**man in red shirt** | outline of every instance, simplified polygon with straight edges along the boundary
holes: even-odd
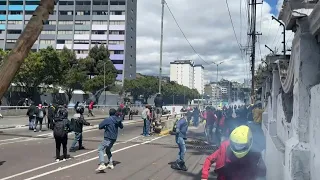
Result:
[[[254,180],[258,177],[264,177],[266,173],[266,168],[261,156],[260,152],[254,152],[251,147],[253,143],[251,129],[247,126],[243,125],[234,129],[230,135],[230,140],[227,140],[221,143],[219,149],[209,156],[205,160],[202,171],[202,180],[208,180],[210,167],[215,162],[215,173],[218,175],[217,180]]]

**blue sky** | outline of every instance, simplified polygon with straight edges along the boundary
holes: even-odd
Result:
[[[272,8],[272,9],[271,13],[276,14],[274,15],[278,14],[277,8],[277,4],[278,0],[265,0],[265,2],[267,2]]]

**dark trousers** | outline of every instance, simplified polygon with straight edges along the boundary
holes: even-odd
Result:
[[[48,129],[53,129],[53,118],[52,117],[48,117],[48,121],[47,126]]]
[[[150,130],[149,132],[150,128],[150,121],[148,119],[144,119],[143,134],[145,136],[149,135],[150,134]]]
[[[40,125],[40,129],[38,130],[42,130],[43,118],[38,118],[37,116],[35,124],[35,129],[36,129],[39,122]]]
[[[59,159],[60,157],[60,150],[62,144],[63,152],[63,158],[66,159],[67,157],[67,145],[68,137],[66,136],[64,137],[55,137],[56,147],[56,159]]]

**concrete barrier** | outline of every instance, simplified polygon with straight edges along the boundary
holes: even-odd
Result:
[[[172,130],[177,119],[181,118],[185,113],[178,113],[180,114],[168,115],[172,117],[165,119],[167,120],[161,121],[161,123],[162,127],[163,127],[160,133],[160,135],[166,135],[170,134],[170,133]],[[163,116],[161,117],[165,117],[167,116]]]

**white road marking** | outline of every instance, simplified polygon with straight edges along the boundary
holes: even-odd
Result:
[[[0,141],[1,142],[11,141],[25,138],[26,137],[20,137],[16,138],[13,138],[1,140]]]
[[[77,163],[75,163],[71,165],[66,166],[50,171],[49,171],[45,173],[34,176],[30,178],[24,180],[31,180],[35,179],[52,174],[56,172],[57,172],[74,167],[91,161],[98,159],[98,157],[93,157],[95,158],[86,159],[88,160],[81,161]],[[166,136],[160,136],[162,137],[158,137],[142,143],[129,146],[119,149],[115,151],[113,151],[113,154],[123,151],[127,149],[128,149],[145,144],[146,144],[161,138]]]
[[[6,140],[1,140],[5,143],[0,143],[0,147],[2,145],[12,144],[15,143],[19,143],[28,141],[39,140],[39,138],[35,138],[29,137],[31,138],[23,137],[19,137],[24,140],[19,140],[18,138],[14,141],[10,142],[6,142]],[[84,129],[83,133],[88,132],[100,130],[98,129],[98,125],[93,125],[95,126],[90,126],[84,127]],[[41,134],[34,136],[37,137],[46,137],[40,140],[42,140],[49,139],[53,137],[53,133],[51,132],[49,133]],[[140,120],[136,120],[138,121],[127,121],[122,124],[127,125],[128,125],[140,123],[143,122]],[[71,135],[74,133],[70,133],[67,135]],[[11,140],[13,140],[12,138]]]
[[[59,163],[62,163],[62,161],[58,162],[55,162],[51,163],[28,170],[24,171],[20,173],[16,174],[0,179],[1,180],[6,180],[14,178],[31,172],[37,171],[37,170],[45,168]],[[92,153],[97,152],[97,149],[90,151],[80,154],[79,154],[75,156],[72,157],[76,158],[79,157]],[[114,145],[122,144],[127,143],[140,137],[141,137],[143,136],[139,136],[132,138],[123,142],[115,143]]]

